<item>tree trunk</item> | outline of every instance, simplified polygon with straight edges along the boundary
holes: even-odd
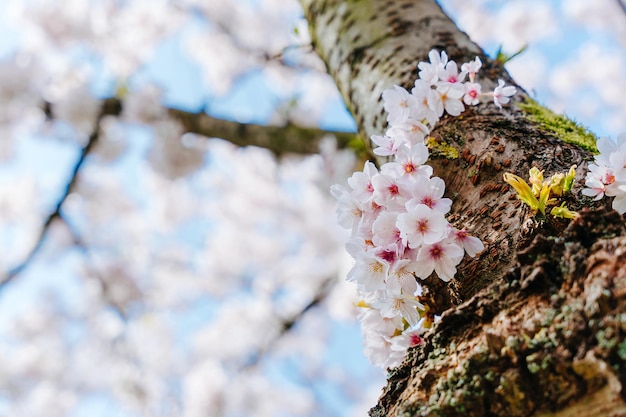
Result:
[[[603,204],[594,204],[579,194],[591,155],[588,135],[573,123],[533,103],[520,88],[509,106],[501,110],[489,102],[467,110],[459,117],[444,117],[431,134],[439,142],[456,148],[460,158],[430,157],[436,175],[444,179],[453,205],[448,218],[454,226],[466,229],[481,239],[487,248],[476,258],[463,261],[454,281],[449,286],[432,277],[426,281],[427,293],[441,309],[442,318],[421,347],[410,350],[403,365],[390,371],[389,379],[378,404],[369,412],[373,416],[529,416],[626,415],[626,236],[623,219]],[[480,75],[484,91],[494,86],[499,78],[514,83],[499,63],[490,60],[441,10],[433,0],[301,0],[311,29],[313,43],[335,80],[364,137],[385,131],[381,92],[395,84],[410,89],[417,75],[416,62],[427,60],[427,52],[432,49],[445,50],[456,62],[470,61],[477,54],[484,63]],[[529,169],[536,165],[548,177],[577,164],[576,184],[567,205],[581,214],[573,221],[536,216],[522,204],[501,178],[505,170],[526,178]]]

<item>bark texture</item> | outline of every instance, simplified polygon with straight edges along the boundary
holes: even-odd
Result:
[[[388,384],[371,416],[456,416],[625,415],[626,381],[626,309],[626,243],[622,217],[581,197],[579,193],[591,154],[524,111],[530,100],[521,88],[510,105],[501,110],[489,102],[467,110],[459,117],[444,117],[431,134],[439,143],[456,148],[460,158],[430,157],[436,175],[446,180],[447,196],[454,201],[448,220],[457,227],[464,227],[482,240],[487,249],[475,259],[464,260],[452,285],[445,285],[435,278],[426,279],[427,293],[444,314],[440,322],[427,338],[426,346],[410,351],[404,364],[390,372]],[[457,62],[468,61],[478,54],[485,63],[479,75],[485,91],[502,79],[513,82],[500,64],[489,60],[475,44],[449,20],[433,0],[302,0],[315,47],[333,76],[364,137],[383,133],[385,120],[380,96],[383,90],[396,84],[410,89],[417,75],[416,63],[426,59],[430,49],[445,50]],[[541,218],[530,213],[501,178],[505,170],[526,178],[532,165],[544,170],[546,178],[577,164],[577,181],[567,206],[582,213],[576,221]]]

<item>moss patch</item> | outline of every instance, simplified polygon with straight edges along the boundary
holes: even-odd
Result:
[[[544,130],[553,134],[565,142],[577,145],[584,149],[596,154],[598,153],[596,145],[597,138],[585,128],[577,122],[573,121],[562,115],[557,114],[533,100],[529,98],[526,101],[519,104],[519,108],[524,111],[528,119],[537,124]]]
[[[433,137],[428,137],[426,141],[426,146],[431,150],[431,155],[436,156],[440,156],[444,157],[448,159],[457,159],[459,156],[458,150],[454,147],[447,143],[443,141],[438,140]]]

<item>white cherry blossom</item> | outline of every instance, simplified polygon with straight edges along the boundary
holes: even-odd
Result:
[[[397,226],[401,233],[404,244],[413,249],[418,248],[425,244],[432,244],[441,240],[447,233],[448,222],[442,213],[434,210],[423,204],[417,204],[410,212],[399,214],[397,222]]]
[[[428,278],[434,270],[440,279],[447,282],[451,280],[454,276],[456,272],[456,267],[463,257],[463,249],[455,243],[449,242],[440,242],[432,244],[426,244],[420,248],[417,258],[420,268],[417,272],[417,276],[423,279]]]

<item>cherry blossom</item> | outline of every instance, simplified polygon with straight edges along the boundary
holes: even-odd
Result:
[[[420,269],[416,272],[417,276],[423,279],[428,278],[434,270],[443,281],[450,281],[454,276],[456,272],[456,267],[463,256],[463,249],[455,243],[447,242],[439,242],[432,244],[426,244],[420,248],[417,259]]]
[[[461,230],[453,229],[453,242],[459,246],[461,246],[470,257],[475,257],[479,253],[484,250],[484,246],[482,242],[477,238],[469,235],[467,231],[463,229]]]
[[[463,102],[467,105],[476,105],[479,103],[479,99],[481,94],[481,88],[480,84],[471,82],[465,84],[465,93],[463,97]]]
[[[444,67],[440,66],[437,69],[437,75],[440,81],[446,84],[452,84],[463,83],[465,78],[469,72],[463,70],[459,73],[457,65],[455,61],[450,61]]]
[[[392,318],[398,316],[403,317],[411,325],[416,325],[420,319],[419,311],[424,309],[424,306],[417,300],[415,296],[408,294],[392,294],[386,293],[384,296],[376,301],[373,306],[379,309],[379,310],[383,318]]]
[[[428,165],[424,165],[428,157],[428,150],[424,144],[417,144],[411,147],[405,146],[400,147],[396,153],[395,158],[395,162],[391,162],[384,165],[387,169],[394,169],[400,172],[400,178],[411,178],[415,181],[421,177],[429,178],[432,174],[432,168]]]
[[[398,216],[397,225],[402,237],[404,244],[413,249],[418,248],[424,244],[431,244],[439,241],[443,238],[447,231],[448,223],[443,214],[434,210],[423,204],[418,204],[415,208]]]
[[[465,251],[472,258],[484,249],[482,242],[468,234],[467,230],[453,228],[445,217],[452,205],[452,200],[445,197],[445,183],[441,178],[432,177],[433,169],[427,163],[429,152],[424,140],[444,112],[456,117],[465,110],[464,104],[477,105],[482,96],[480,84],[474,82],[481,65],[480,59],[464,64],[460,73],[457,63],[449,60],[446,53],[432,50],[429,54],[430,63],[419,62],[419,77],[410,93],[399,86],[384,91],[382,96],[389,126],[384,136],[372,135],[375,154],[392,158],[377,170],[372,163],[366,162],[362,172],[355,172],[348,181],[352,191],[336,184],[330,190],[337,199],[338,222],[353,231],[345,248],[356,261],[347,275],[347,280],[354,283],[363,301],[357,304],[368,312],[361,316],[366,354],[374,364],[387,367],[399,365],[408,346],[416,346],[422,343],[421,335],[427,310],[437,306],[425,306],[416,297],[422,292],[416,278],[425,279],[434,272],[445,282],[452,280]],[[507,100],[514,90],[500,87],[498,99]],[[404,329],[399,323],[391,324],[387,320],[400,318],[408,324],[411,330]],[[469,72],[471,81],[464,82]]]
[[[403,120],[409,117],[415,110],[418,104],[416,97],[403,88],[398,86],[393,86],[393,90],[386,90],[383,92],[384,108],[389,113],[388,120],[392,123],[399,120]]]
[[[448,213],[452,204],[452,200],[443,197],[445,190],[445,183],[441,178],[437,177],[430,178],[426,177],[419,177],[411,186],[412,198],[406,202],[406,208],[410,211],[419,205],[424,205],[433,210],[442,214]]]
[[[431,50],[428,55],[430,61],[429,63],[423,62],[418,63],[419,74],[419,78],[424,81],[431,85],[435,84],[439,78],[438,74],[441,68],[444,68],[448,62],[448,57],[444,50],[439,53],[436,50]]]
[[[396,136],[394,137],[373,135],[371,139],[374,144],[379,145],[373,151],[376,155],[383,156],[387,156],[394,155],[402,143],[402,140]]]
[[[436,113],[441,117],[444,108],[446,112],[452,116],[457,116],[464,111],[464,106],[462,100],[465,88],[460,84],[454,84],[448,83],[440,85],[437,89],[438,94],[439,93],[443,109]]]
[[[347,279],[349,281],[357,283],[358,286],[365,291],[373,291],[383,289],[385,288],[385,282],[389,268],[389,263],[370,252],[362,252],[357,258],[356,264],[348,274]]]
[[[479,71],[482,65],[482,62],[479,57],[475,57],[474,61],[471,61],[467,63],[465,63],[461,66],[461,70],[469,74],[470,84],[474,84],[474,80],[476,75]]]
[[[494,103],[497,107],[502,108],[502,104],[506,104],[510,101],[510,97],[514,95],[516,91],[515,87],[511,86],[505,86],[505,82],[502,80],[498,80],[498,86],[494,89],[493,96]]]
[[[367,203],[372,201],[374,196],[374,188],[372,182],[372,178],[378,174],[378,170],[372,162],[366,161],[362,172],[356,172],[348,179],[348,183],[352,189],[351,193],[360,203]]]
[[[625,195],[626,189],[626,133],[618,135],[616,142],[606,137],[598,139],[597,145],[599,153],[595,158],[594,163],[590,164],[585,181],[586,188],[582,190],[582,194],[594,198],[594,200],[599,200],[605,196],[615,197],[612,203],[612,207],[621,214],[626,213],[626,199]]]

